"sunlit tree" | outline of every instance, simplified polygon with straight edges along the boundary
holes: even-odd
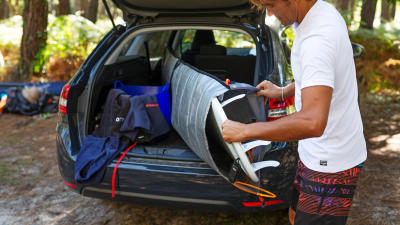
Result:
[[[26,81],[30,80],[33,74],[39,73],[41,68],[34,67],[41,64],[37,63],[40,50],[44,48],[46,43],[47,37],[48,9],[48,4],[47,0],[24,0],[23,21],[23,33],[21,41],[20,50],[20,61],[16,69],[12,75],[12,80]]]

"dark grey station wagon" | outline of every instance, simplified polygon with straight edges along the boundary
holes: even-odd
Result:
[[[89,186],[77,184],[74,179],[75,161],[86,136],[92,134],[100,120],[103,107],[108,93],[114,86],[116,80],[128,85],[162,86],[183,66],[196,73],[204,75],[223,83],[227,80],[255,85],[266,79],[280,86],[285,86],[293,80],[288,60],[288,49],[277,32],[265,23],[265,13],[254,11],[247,0],[225,0],[221,1],[201,0],[173,0],[169,1],[149,0],[112,0],[123,11],[125,24],[115,26],[100,42],[75,75],[63,89],[60,100],[59,113],[59,121],[57,127],[57,149],[59,169],[65,183],[72,190],[84,196],[111,199],[111,190],[112,174],[119,157],[109,164],[101,184]],[[295,167],[298,159],[295,142],[272,142],[264,156],[265,159],[274,159],[280,163],[278,167],[270,167],[259,170],[260,186],[274,194],[274,198],[257,195],[258,187],[254,187],[253,193],[240,189],[225,179],[196,154],[174,128],[165,139],[148,143],[140,143],[124,157],[119,165],[116,180],[116,195],[114,199],[138,203],[200,209],[244,211],[271,210],[287,208],[292,190]],[[274,120],[294,112],[293,99],[270,99],[265,106],[266,120]],[[210,150],[220,168],[228,172],[233,163],[219,147],[221,143],[214,136],[211,126],[208,122],[205,129]]]

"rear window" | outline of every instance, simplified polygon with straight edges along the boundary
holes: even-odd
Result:
[[[243,56],[252,55],[256,55],[255,49],[256,45],[253,39],[250,35],[243,33],[233,31],[221,30],[212,30],[213,36],[214,34],[215,44],[222,46],[226,48],[226,55],[236,55]],[[197,30],[192,29],[184,31],[184,35],[182,40],[181,49],[182,52],[192,49],[195,35]]]

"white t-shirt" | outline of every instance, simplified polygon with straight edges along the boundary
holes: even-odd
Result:
[[[342,171],[353,167],[365,161],[367,156],[366,146],[358,103],[358,92],[352,47],[349,38],[345,22],[337,10],[331,5],[321,0],[318,0],[309,11],[303,20],[297,27],[291,54],[292,69],[295,81],[295,104],[297,112],[301,110],[301,89],[312,86],[320,85],[332,87],[333,91],[326,129],[321,137],[300,140],[298,150],[301,161],[309,168],[316,171],[332,173]]]

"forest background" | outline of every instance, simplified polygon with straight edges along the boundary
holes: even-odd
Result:
[[[218,225],[289,224],[286,210],[254,214],[229,214],[217,212],[202,212],[151,207],[89,198],[85,198],[69,190],[60,176],[57,166],[55,126],[58,120],[54,115],[46,114],[35,117],[5,113],[0,116],[0,124],[5,130],[0,137],[0,224],[105,224],[178,225],[195,224],[204,225],[213,224]],[[360,97],[360,110],[363,118],[364,130],[368,151],[368,159],[361,175],[347,225],[377,225],[400,224],[400,48],[400,0],[325,0],[337,7],[347,23],[351,40],[364,46],[366,51],[360,58],[355,58]],[[73,76],[88,55],[102,38],[112,27],[101,0],[0,0],[0,81],[67,81]],[[111,0],[107,0],[116,24],[123,23],[121,11],[116,8]],[[292,29],[286,29],[289,44],[294,35]],[[234,37],[225,36],[225,43],[235,41]]]
[[[112,27],[104,6],[100,0],[0,0],[0,81],[67,81],[74,75],[84,60],[102,38]],[[356,59],[357,73],[360,93],[370,93],[399,94],[400,86],[400,0],[327,0],[341,12],[347,23],[351,40],[364,46],[365,51],[362,57]],[[121,11],[110,0],[106,0],[116,23],[123,23]],[[293,39],[293,33],[288,29],[288,37]]]

